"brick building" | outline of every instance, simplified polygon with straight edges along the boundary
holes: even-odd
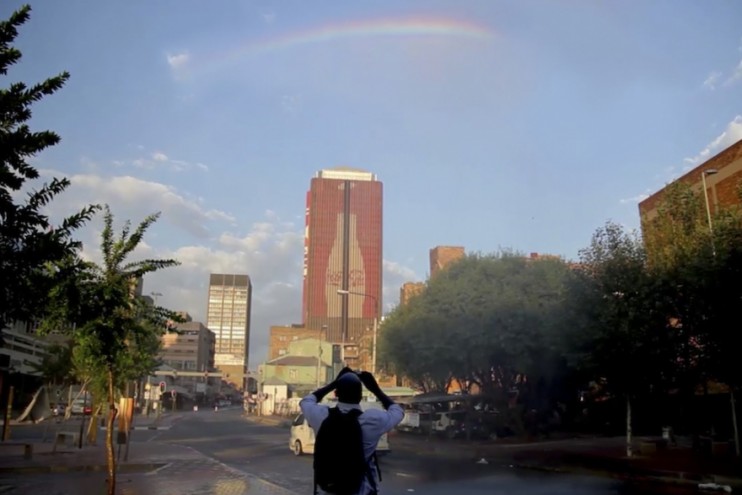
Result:
[[[408,282],[403,284],[400,290],[400,305],[404,305],[408,303],[412,297],[418,295],[423,292],[426,286],[424,282]]]
[[[712,214],[721,207],[728,207],[742,204],[740,198],[739,189],[742,182],[742,139],[696,167],[677,179],[672,183],[683,182],[687,184],[693,189],[699,191],[703,194],[702,185],[704,172],[706,175],[706,183],[709,205]],[[666,186],[639,203],[639,210],[643,229],[646,228],[645,222],[653,218],[659,205],[663,198]]]
[[[434,277],[439,272],[453,262],[465,257],[465,251],[464,247],[456,246],[436,246],[430,250],[430,278]]]
[[[268,361],[273,360],[288,354],[291,343],[307,339],[317,339],[318,337],[323,341],[327,341],[326,331],[321,329],[320,330],[307,328],[302,325],[294,325],[286,326],[270,326]]]

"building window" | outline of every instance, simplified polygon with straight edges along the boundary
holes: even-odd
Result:
[[[289,372],[289,379],[292,380],[296,380],[298,376],[297,370],[295,369],[290,369]]]
[[[286,349],[279,349],[278,352],[279,355],[285,355],[286,353]]]

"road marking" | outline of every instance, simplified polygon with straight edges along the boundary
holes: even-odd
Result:
[[[416,478],[419,476],[415,476],[417,475],[401,472],[396,472],[395,475],[398,476],[408,478]]]

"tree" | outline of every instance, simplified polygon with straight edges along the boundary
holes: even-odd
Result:
[[[528,402],[537,407],[539,403],[550,406],[548,383],[553,384],[561,362],[555,353],[552,318],[563,296],[568,266],[560,259],[530,260],[512,253],[500,253],[492,255],[472,255],[458,261],[429,281],[425,291],[393,312],[384,323],[383,351],[398,371],[415,380],[424,390],[433,385],[436,390],[445,389],[454,378],[467,389],[475,384],[490,399],[504,403],[515,389],[519,390],[518,403]]]
[[[653,218],[644,220],[644,238],[652,267],[664,284],[663,290],[669,307],[668,312],[676,320],[675,329],[679,339],[678,358],[678,385],[687,399],[694,394],[697,384],[705,386],[710,379],[720,381],[729,386],[733,429],[737,455],[740,454],[734,396],[742,385],[742,379],[736,349],[737,338],[729,323],[737,318],[736,308],[742,298],[742,289],[738,283],[742,274],[742,212],[737,208],[716,208],[709,226],[702,195],[693,190],[688,184],[676,183],[668,188]]]
[[[456,349],[455,343],[446,343],[447,323],[434,316],[425,315],[426,308],[416,298],[407,305],[399,308],[386,319],[380,345],[380,354],[385,362],[389,364],[397,375],[404,376],[410,380],[425,393],[445,393],[452,380],[452,368],[450,360],[456,354],[452,352],[440,352],[444,349]]]
[[[71,273],[68,283],[60,284],[50,295],[50,302],[43,328],[70,328],[74,342],[73,360],[78,368],[89,372],[94,395],[107,398],[109,406],[106,428],[106,445],[110,495],[115,494],[115,460],[113,444],[113,429],[117,412],[115,403],[117,394],[129,379],[154,365],[155,340],[166,331],[167,321],[180,319],[173,312],[160,307],[149,306],[140,298],[135,297],[136,284],[144,275],[161,269],[178,265],[176,260],[148,259],[130,262],[126,260],[141,243],[145,233],[158,218],[159,214],[147,216],[132,232],[128,221],[118,236],[114,235],[113,215],[106,205],[101,240],[102,261],[100,265],[89,263],[72,264],[83,268]]]
[[[661,388],[674,356],[668,319],[656,295],[656,283],[647,268],[645,252],[638,236],[627,233],[618,225],[609,222],[594,234],[590,246],[580,252],[580,265],[570,283],[564,316],[565,354],[571,358],[571,364],[596,382],[603,384],[606,393],[626,401],[626,421],[627,455],[631,456],[632,419],[631,406],[633,399]]]
[[[89,220],[99,208],[95,206],[89,206],[63,220],[60,225],[54,225],[45,212],[45,208],[70,185],[69,180],[55,178],[40,188],[27,193],[25,199],[21,199],[23,191],[29,187],[29,182],[39,178],[39,171],[28,163],[29,159],[45,149],[58,143],[61,138],[52,131],[32,132],[26,123],[31,117],[31,105],[59,90],[69,78],[69,74],[65,72],[29,87],[20,81],[0,90],[0,280],[4,281],[0,286],[0,346],[2,341],[2,329],[14,320],[29,321],[36,317],[49,289],[55,282],[56,273],[44,268],[74,253],[81,244],[72,238],[73,232]],[[8,69],[22,58],[21,52],[12,45],[18,34],[18,28],[29,19],[31,9],[27,5],[12,14],[8,20],[0,22],[0,75],[7,76]]]

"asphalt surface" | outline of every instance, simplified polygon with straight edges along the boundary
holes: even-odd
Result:
[[[535,471],[514,469],[507,466],[477,464],[470,459],[453,460],[426,455],[424,441],[417,442],[405,440],[396,447],[390,439],[392,452],[381,457],[382,481],[381,490],[383,495],[422,493],[431,495],[457,493],[464,495],[489,494],[619,494],[698,493],[697,489],[686,486],[651,484],[638,485],[601,477],[546,473]],[[289,428],[257,424],[245,419],[239,409],[230,410],[189,412],[167,430],[137,430],[132,433],[131,453],[133,457],[139,452],[146,452],[150,445],[164,446],[177,444],[189,447],[230,468],[251,475],[298,494],[312,492],[312,456],[294,456],[288,446]],[[54,426],[42,424],[14,427],[12,434],[14,440],[39,440],[53,430]],[[75,423],[70,423],[64,429],[74,429]]]

